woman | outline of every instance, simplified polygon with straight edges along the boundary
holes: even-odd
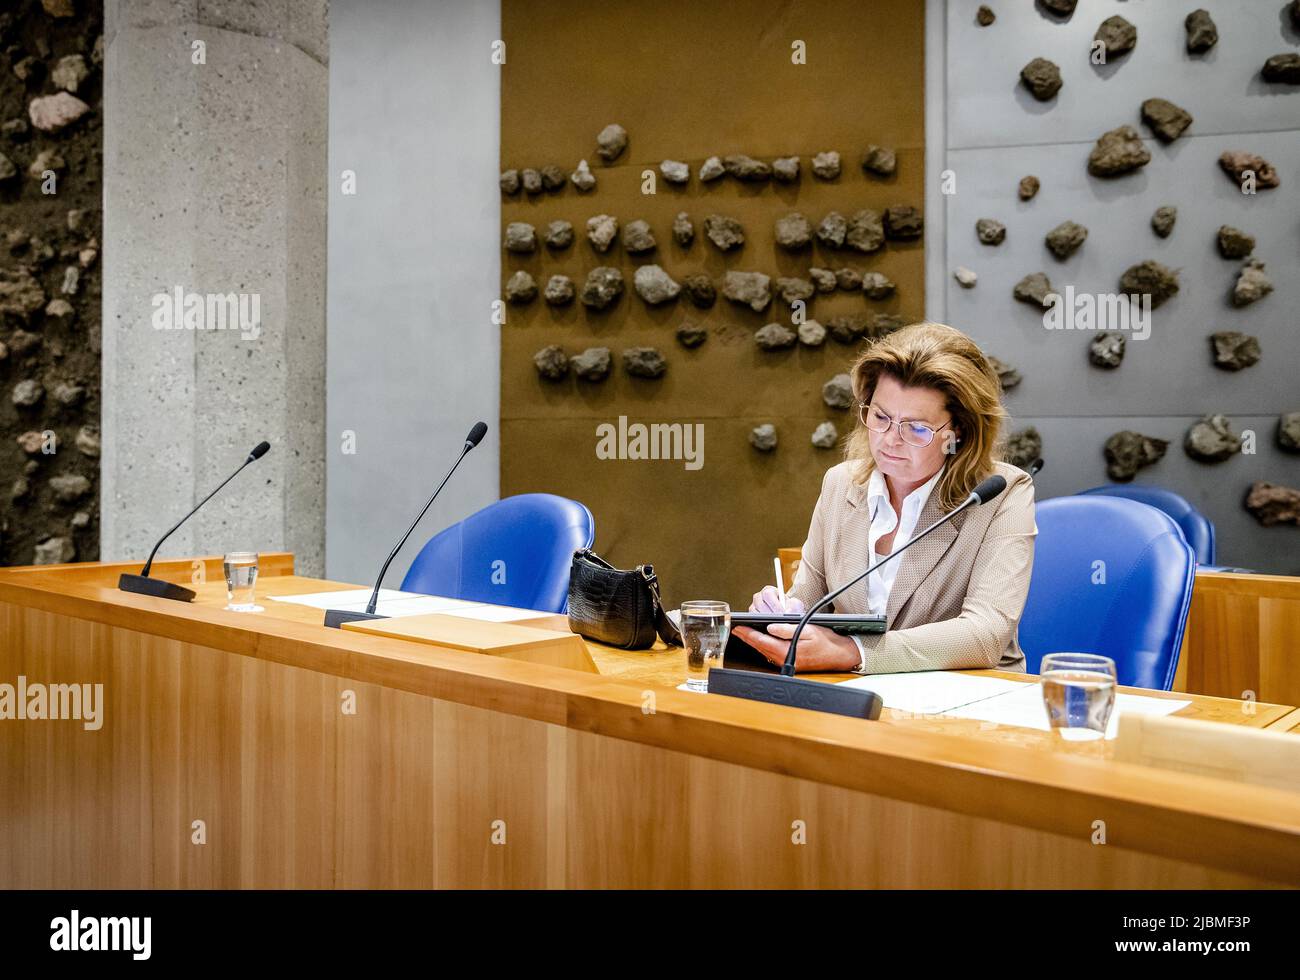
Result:
[[[797,573],[787,598],[771,585],[755,595],[751,611],[801,612],[907,542],[960,503],[980,481],[996,472],[1007,480],[1006,490],[988,503],[968,509],[837,598],[831,611],[887,615],[888,632],[857,638],[810,625],[800,635],[795,670],[876,673],[968,668],[1025,669],[1016,631],[1029,587],[1035,531],[1033,483],[1027,472],[996,459],[1004,417],[999,379],[980,349],[966,335],[947,325],[923,322],[903,328],[869,347],[851,370],[859,420],[847,443],[846,460],[826,472]],[[775,623],[765,633],[739,626],[735,633],[775,664],[783,663],[794,627]]]

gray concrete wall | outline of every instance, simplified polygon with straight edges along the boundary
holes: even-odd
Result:
[[[1220,561],[1278,572],[1300,573],[1300,531],[1293,527],[1262,528],[1241,505],[1255,479],[1300,487],[1300,457],[1279,452],[1273,441],[1278,413],[1300,410],[1296,373],[1300,359],[1297,195],[1300,180],[1300,89],[1262,83],[1257,72],[1267,57],[1300,44],[1278,3],[1201,0],[1194,4],[1105,0],[1083,3],[1067,22],[1042,14],[1032,3],[992,3],[998,18],[988,29],[976,26],[973,1],[933,0],[928,4],[927,313],[970,332],[985,349],[1018,367],[1025,379],[1006,399],[1017,426],[1035,425],[1043,435],[1046,467],[1038,479],[1041,497],[1065,494],[1108,481],[1101,447],[1111,433],[1128,428],[1171,441],[1167,456],[1136,478],[1184,494],[1217,524]],[[1047,331],[1037,310],[1012,299],[1012,286],[1027,273],[1045,271],[1056,289],[1116,293],[1121,272],[1148,257],[1181,270],[1181,292],[1154,312],[1151,338],[1130,343],[1120,368],[1107,372],[1088,364],[1089,333]],[[1088,176],[1086,162],[1097,136],[1126,122],[1149,138],[1138,109],[1148,97],[1166,97],[1196,117],[1187,133],[1170,146],[1146,138],[1153,161],[1139,172],[1106,181]],[[1276,290],[1255,305],[1235,310],[1226,299],[1241,263],[1219,257],[1214,232],[1225,223],[1253,233]],[[1193,461],[1181,448],[1186,429],[1204,413],[1226,413],[1237,430],[1254,429],[1259,451],[1210,466]],[[1219,169],[1216,158],[1228,148],[1258,152],[1278,168],[1282,186],[1247,197]],[[1211,366],[1208,335],[1223,329],[1258,335],[1264,360],[1231,374]],[[1089,64],[1089,47],[1098,24],[1117,13],[1138,27],[1137,49],[1103,67]],[[1018,82],[1019,68],[1038,55],[1060,64],[1065,84],[1053,102],[1037,103]],[[1200,58],[1186,53],[1183,17],[1197,5],[1208,9],[1219,27],[1219,45]],[[1044,247],[1044,234],[1067,218],[1088,226],[1088,241],[1063,263]],[[978,243],[974,223],[985,216],[1007,225],[1007,241],[995,248]],[[1153,235],[1149,218],[1162,204],[1179,207],[1177,226],[1168,240]],[[1039,176],[1043,189],[1031,202],[1018,201],[1017,182],[1026,173]],[[951,276],[959,264],[979,273],[977,288],[964,291]],[[938,193],[945,168],[956,175],[956,194]]]
[[[327,469],[327,573],[332,579],[371,582],[387,552],[436,486],[475,420],[488,422],[488,437],[463,463],[390,571],[387,582],[395,588],[426,538],[498,498],[499,328],[491,323],[491,305],[499,291],[499,67],[490,63],[491,43],[500,37],[500,9],[495,0],[337,0],[331,5],[330,128]],[[341,193],[344,170],[356,172],[356,195]],[[355,439],[355,453],[343,452],[349,432]]]
[[[162,555],[217,553],[236,548],[295,551],[300,572],[319,575],[324,569],[324,420],[327,73],[327,0],[292,0],[260,5],[189,0],[107,0],[106,11],[104,214],[102,556],[108,560],[144,558],[156,537],[225,478],[264,437],[273,451],[253,465],[163,546]],[[151,324],[153,296],[178,287],[198,293],[256,293],[260,299],[260,332],[256,337],[233,330],[156,330]],[[206,43],[205,64],[192,63],[195,40]]]

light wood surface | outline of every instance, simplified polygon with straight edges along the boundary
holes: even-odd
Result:
[[[0,887],[629,887],[633,886],[1078,887],[1266,887],[1300,885],[1300,795],[987,737],[959,737],[930,718],[872,724],[794,709],[681,692],[632,672],[648,663],[592,650],[600,675],[353,631],[328,630],[277,603],[274,615],[230,613],[211,582],[193,605],[128,595],[110,587],[124,566],[104,565],[100,577],[57,569],[0,571],[0,679],[104,684],[105,723],[94,732],[73,721],[0,722]],[[275,588],[321,592],[331,584],[280,576]],[[1201,707],[1241,724],[1242,706]],[[207,840],[194,843],[194,821],[202,820]]]
[[[374,621],[357,621],[344,624],[343,629],[370,634],[410,640],[442,647],[595,673],[597,668],[582,638],[572,633],[538,629],[530,621],[522,623],[484,622],[448,614],[429,614]]]
[[[1175,717],[1124,715],[1119,719],[1114,758],[1118,761],[1209,776],[1234,782],[1249,783],[1300,792],[1300,741],[1283,733],[1241,726],[1231,726]]]

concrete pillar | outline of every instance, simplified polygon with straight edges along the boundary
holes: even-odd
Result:
[[[262,438],[273,446],[164,545],[162,554],[218,553],[236,548],[295,551],[299,573],[321,574],[324,554],[324,417],[328,38],[326,0],[280,0],[259,4],[189,0],[107,0],[105,13],[104,160],[102,555],[105,560],[143,559],[156,537],[227,476]],[[218,315],[232,293],[258,321],[251,328],[221,327]],[[188,305],[199,299],[203,309],[165,329],[177,289]]]

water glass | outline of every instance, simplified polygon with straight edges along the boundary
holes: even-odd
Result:
[[[255,586],[258,569],[258,554],[254,552],[230,552],[223,557],[223,566],[228,592],[228,603],[225,609],[238,612],[261,612],[263,608],[255,604]]]
[[[680,623],[687,659],[687,689],[696,692],[708,692],[708,672],[713,667],[722,667],[725,648],[731,631],[729,606],[726,602],[711,600],[692,600],[682,604],[680,611]]]
[[[1043,658],[1040,669],[1043,697],[1050,725],[1066,740],[1081,741],[1103,738],[1115,703],[1116,683],[1116,668],[1113,660],[1105,656],[1083,653],[1052,653]]]

